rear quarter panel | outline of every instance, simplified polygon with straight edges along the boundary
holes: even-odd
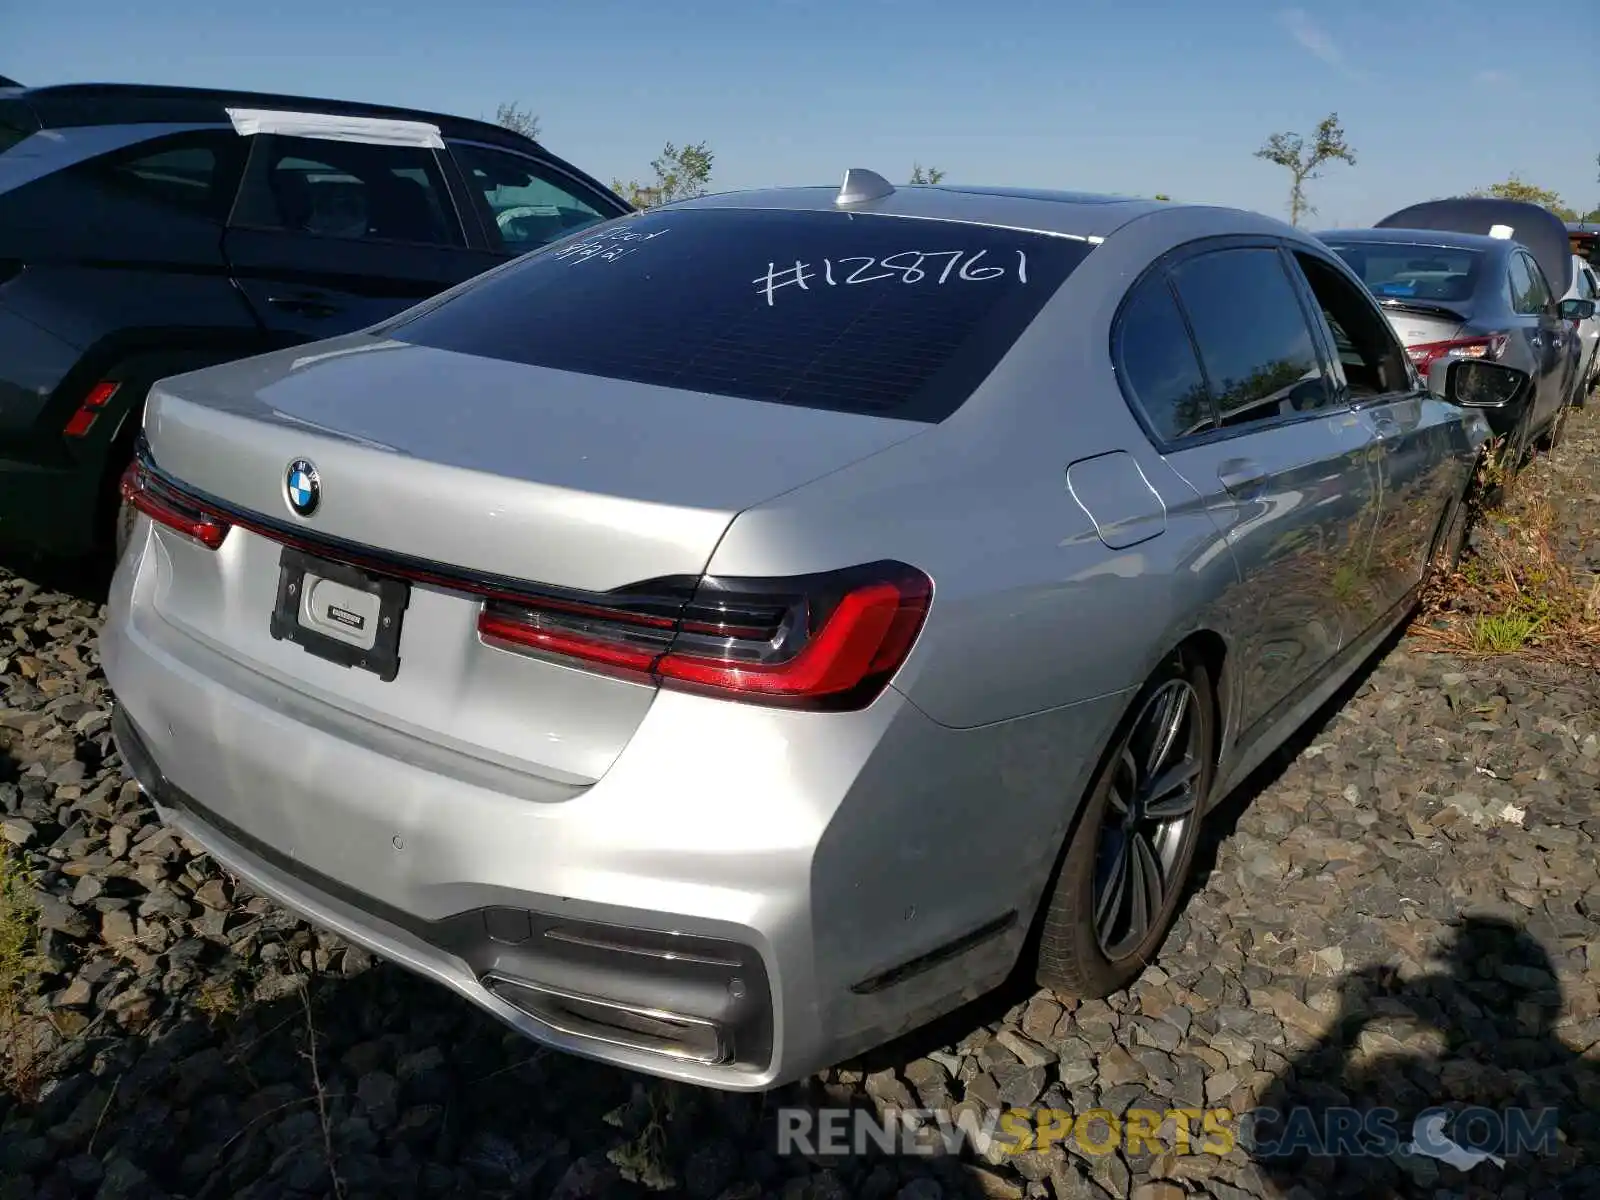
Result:
[[[1225,214],[1184,210],[1155,213],[1124,226],[1086,259],[998,368],[958,412],[927,434],[739,515],[708,567],[727,575],[791,574],[892,557],[916,566],[934,578],[935,597],[925,628],[894,684],[933,720],[962,729],[1021,717],[1137,686],[1165,653],[1196,628],[1213,629],[1227,639],[1236,614],[1226,601],[1239,579],[1231,554],[1198,496],[1156,453],[1121,396],[1109,353],[1111,321],[1126,289],[1148,262],[1179,242],[1205,234],[1253,231]],[[1147,538],[1111,550],[1066,482],[1069,466],[1116,450],[1128,453],[1154,492]]]

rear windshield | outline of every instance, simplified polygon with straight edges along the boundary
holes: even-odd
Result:
[[[1385,242],[1365,242],[1331,246],[1379,298],[1464,302],[1471,298],[1476,288],[1482,253],[1474,249]]]
[[[828,410],[938,422],[956,409],[985,377],[1092,247],[1080,240],[971,224],[823,211],[700,209],[660,210],[606,223],[532,253],[381,331],[407,343],[579,373]]]

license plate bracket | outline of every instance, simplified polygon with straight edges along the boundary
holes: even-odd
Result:
[[[278,587],[270,628],[273,639],[293,641],[311,655],[351,668],[370,671],[386,682],[394,680],[400,667],[398,650],[403,614],[409,603],[409,586],[405,581],[374,576],[347,564],[320,558],[286,545],[280,554]]]

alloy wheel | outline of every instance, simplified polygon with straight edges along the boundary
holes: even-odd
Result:
[[[1151,694],[1134,723],[1113,770],[1110,792],[1097,841],[1093,896],[1093,921],[1100,950],[1114,963],[1139,949],[1163,914],[1174,890],[1182,885],[1183,850],[1193,822],[1198,821],[1203,750],[1198,694],[1186,679],[1171,680]]]

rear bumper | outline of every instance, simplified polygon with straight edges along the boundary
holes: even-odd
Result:
[[[797,1078],[889,1039],[989,990],[1011,969],[1074,806],[1072,780],[1084,778],[1123,705],[1117,695],[971,731],[942,728],[892,690],[859,714],[788,713],[662,692],[620,758],[594,785],[558,797],[461,778],[385,737],[310,717],[301,697],[168,625],[143,599],[137,581],[158,540],[119,563],[101,648],[117,701],[116,735],[126,763],[167,819],[262,892],[321,926],[448,987],[537,1042],[640,1071],[731,1090],[761,1090]]]

